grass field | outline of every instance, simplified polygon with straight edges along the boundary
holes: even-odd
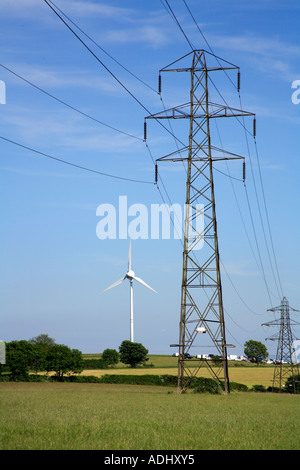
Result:
[[[179,396],[175,387],[160,387],[156,386],[76,383],[24,383],[2,382],[0,386],[0,450],[205,450],[236,450],[241,449],[298,450],[300,446],[300,395],[246,392],[234,392],[229,395],[216,395],[187,393]],[[133,369],[120,364],[114,369],[86,370],[81,375],[128,374],[177,375],[177,359],[170,356],[150,356],[149,362],[154,367]],[[267,387],[272,383],[274,367],[261,367],[248,365],[244,367],[229,367],[229,380],[245,384],[250,388],[258,383]],[[209,371],[203,366],[199,374],[204,377],[210,377]]]
[[[300,449],[300,395],[294,395],[262,393],[234,393],[226,396],[188,393],[180,396],[171,388],[150,386],[91,384],[50,383],[0,383],[0,450],[157,450],[246,449]]]

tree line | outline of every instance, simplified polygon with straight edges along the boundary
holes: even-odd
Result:
[[[55,372],[55,376],[58,380],[62,380],[64,375],[69,374],[80,374],[85,368],[89,368],[86,363],[94,360],[85,360],[81,351],[77,349],[72,349],[65,345],[61,344],[56,344],[55,340],[46,335],[40,335],[29,340],[17,340],[6,343],[6,365],[0,365],[0,372],[9,372],[11,380],[27,380],[30,373],[47,372]],[[115,366],[119,361],[132,367],[136,367],[139,364],[145,364],[148,359],[147,357],[148,351],[142,344],[124,340],[119,347],[119,352],[114,349],[107,349],[103,351],[101,358],[97,360],[98,364],[98,368],[106,368]]]

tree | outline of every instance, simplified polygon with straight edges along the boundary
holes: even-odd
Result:
[[[219,367],[222,363],[222,358],[220,356],[216,355],[212,355],[211,358],[212,361],[214,366]]]
[[[250,340],[244,343],[244,353],[248,358],[251,362],[255,362],[258,363],[267,358],[268,356],[268,352],[266,346],[262,343],[258,341]]]
[[[55,340],[52,338],[51,338],[46,334],[41,334],[37,336],[30,339],[29,340],[28,342],[32,344],[39,344],[47,346],[51,346],[55,344]]]
[[[75,349],[70,349],[68,346],[55,344],[55,345],[49,347],[46,357],[46,365],[45,367],[48,372],[55,371],[57,376],[59,380],[62,380],[64,374],[73,372],[74,373],[82,373],[84,363],[83,359],[82,354],[79,350]]]
[[[32,363],[33,357],[33,345],[24,339],[19,341],[13,341],[6,344],[6,363],[9,368],[13,380],[23,380],[28,378],[29,373],[29,369]]]
[[[30,363],[30,369],[34,370],[36,373],[40,371],[44,371],[45,370],[46,358],[47,349],[45,349],[45,346],[40,343],[35,343],[37,344],[32,344],[32,355]]]
[[[108,366],[110,365],[112,366],[116,365],[119,361],[119,353],[114,349],[105,349],[102,354],[102,359],[104,363]]]
[[[36,373],[39,371],[44,371],[46,367],[46,358],[49,348],[55,344],[55,339],[51,338],[46,334],[42,334],[28,340],[29,343],[33,345],[33,355],[31,367]]]
[[[148,350],[140,343],[135,343],[128,340],[124,340],[121,344],[119,348],[120,356],[120,361],[125,364],[127,364],[134,368],[137,364],[144,363],[149,359],[147,358]]]

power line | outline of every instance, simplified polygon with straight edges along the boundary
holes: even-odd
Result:
[[[116,128],[101,121],[97,119],[78,109],[64,101],[56,97],[50,93],[44,90],[40,87],[31,82],[9,68],[5,66],[1,63],[0,66],[31,86],[48,96],[67,107],[96,122],[102,125],[120,133],[138,140],[143,141],[143,139],[141,138],[121,130]]]
[[[169,10],[169,12],[181,31],[188,43],[191,49],[193,50],[195,49],[194,47],[187,36],[179,22],[177,18],[168,1],[169,0],[165,0],[165,2]]]
[[[265,273],[262,261],[256,233],[250,206],[249,200],[245,183],[244,184],[248,206],[252,223],[255,239],[259,257],[261,264],[261,268],[264,281],[269,298],[272,306],[269,287],[267,282]],[[212,54],[215,58],[220,66],[221,64],[218,57],[214,53],[212,49],[201,30],[185,1],[183,0],[184,3],[197,27],[198,30],[208,46]],[[176,17],[174,13],[167,0],[165,0],[171,13],[171,15],[185,37],[192,50],[194,45],[192,45]],[[244,130],[247,144],[249,158],[250,160],[250,155],[249,146],[247,138],[247,133],[249,133],[245,125],[244,120],[244,116],[242,121],[236,116],[237,120]],[[274,274],[274,272],[269,252],[268,245],[266,241],[265,232],[264,235],[269,258],[270,263],[276,287],[279,292]],[[228,108],[231,109],[222,95],[209,75],[209,79],[220,96]],[[255,188],[258,205],[263,231],[264,229],[256,188],[255,181],[254,182]],[[224,71],[227,77],[233,85],[238,91],[240,98],[239,85],[235,86],[233,82],[225,70]],[[231,279],[230,280],[236,292],[238,292],[233,283]],[[254,176],[252,167],[252,163],[251,166],[254,181]],[[214,167],[215,170],[222,172]],[[273,253],[275,256],[274,247],[273,249]],[[276,267],[277,266],[276,259],[275,260]],[[277,268],[277,274],[279,274]],[[241,296],[238,294],[241,299],[242,300]],[[244,301],[242,302],[246,305]],[[241,104],[241,98],[240,101]]]
[[[15,145],[35,153],[59,162],[83,170],[104,176],[117,179],[138,183],[153,184],[152,182],[146,181],[123,177],[106,173],[79,165],[73,163],[53,156],[16,142],[10,139],[0,136],[1,139]],[[17,77],[41,92],[62,104],[88,118],[98,123],[118,132],[141,141],[144,140],[126,132],[122,131],[99,120],[83,112],[41,88],[4,65],[0,63],[0,66]],[[66,15],[59,9],[58,9],[68,20],[72,22],[75,26],[101,49],[111,58],[137,79],[147,85],[135,75],[111,56],[85,33]],[[98,60],[102,63],[75,33],[73,34],[83,43],[94,56]],[[146,145],[154,165],[156,165],[147,143]],[[124,87],[124,85],[119,81],[115,75],[112,76]],[[131,96],[135,98],[127,88],[125,87],[126,91],[131,94]],[[145,110],[150,113],[142,104],[138,101]],[[166,193],[168,195],[166,188],[161,180]],[[50,6],[46,0],[45,1],[56,14],[54,9]],[[161,196],[164,202],[162,194],[158,187]],[[55,4],[52,1],[51,3],[57,8]],[[60,19],[68,26],[62,18]],[[176,138],[172,131],[173,138]],[[110,72],[103,64],[104,67]],[[68,27],[72,31],[72,29]]]
[[[267,223],[271,244],[274,260],[276,270],[279,284],[282,296],[283,296],[283,291],[280,277],[278,267],[275,251],[274,246],[272,234],[270,224],[267,208],[265,194],[263,182],[262,178],[260,165],[256,140],[255,138],[255,147],[258,165],[259,170],[259,174],[261,183],[263,198],[265,208]]]
[[[263,265],[259,247],[258,240],[256,233],[254,222],[251,209],[249,198],[246,185],[244,185],[245,189],[246,197],[248,208],[250,215],[252,227],[254,234],[255,241],[257,249],[261,267],[262,271],[263,278],[266,288],[269,298],[271,306],[272,304],[272,302],[269,288],[267,282],[265,272]]]
[[[45,2],[58,17],[65,25],[83,45],[93,56],[108,72],[125,90],[150,116],[151,112],[143,104],[118,78],[97,56],[85,43],[67,23],[59,14],[49,3],[47,0],[44,0]],[[159,119],[155,119],[174,139],[184,145],[175,135],[173,132],[168,129],[161,123]],[[148,145],[146,143],[146,147],[151,157],[153,163],[155,166],[155,162],[152,155]],[[160,176],[159,177],[161,182],[167,195],[169,200],[170,200],[167,190]],[[163,200],[162,194],[157,184],[156,186]],[[54,3],[50,0],[49,1],[53,4]]]
[[[149,112],[146,108],[130,91],[116,76],[97,56],[78,35],[70,26],[49,3],[47,0],[44,0],[44,1],[65,25],[82,44],[93,56],[107,71],[130,95],[134,100],[148,112]]]
[[[254,172],[252,164],[252,160],[250,156],[250,151],[247,136],[245,132],[245,137],[248,151],[248,155],[250,163],[251,170],[254,188],[259,214],[262,229],[265,243],[269,260],[271,269],[273,276],[274,281],[280,298],[280,294],[276,280],[273,267],[271,260],[270,254],[266,237],[264,225],[261,210],[258,194],[256,185],[255,181]],[[246,193],[249,210],[250,212],[250,205],[248,200],[248,196]],[[246,190],[246,185],[244,182],[245,192]],[[255,230],[254,225],[253,226],[253,230]],[[271,298],[270,302],[272,306]],[[240,99],[240,104],[241,102],[241,97]],[[258,244],[257,246],[257,250],[258,248]],[[243,116],[242,119],[244,119]]]
[[[219,65],[221,65],[221,64],[218,57],[215,55],[211,47],[202,31],[199,26],[196,20],[187,4],[185,0],[183,0],[184,3],[194,22],[197,28],[212,54],[216,59]],[[228,74],[226,70],[223,70],[226,75],[236,89],[236,86]]]
[[[53,160],[82,170],[97,174],[103,176],[112,178],[122,180],[138,183],[149,184],[154,184],[153,182],[134,179],[119,176],[111,174],[106,173],[77,164],[61,159],[45,153],[19,143],[10,139],[0,136],[1,139],[12,144],[40,155]]]
[[[280,294],[274,272],[273,267],[271,260],[267,242],[259,203],[254,176],[250,155],[249,147],[247,137],[247,133],[249,133],[244,123],[244,117],[242,117],[242,122],[237,118],[236,118],[243,128],[244,128],[248,151],[249,158],[251,166],[256,197],[258,205],[261,222],[265,241],[269,259],[270,264],[273,275],[274,280],[279,296]],[[260,179],[262,190],[265,209],[272,249],[278,280],[282,296],[282,288],[279,273],[271,232],[269,218],[266,203],[261,173],[256,142],[255,135],[254,138],[259,171]],[[215,54],[193,15],[185,0],[183,1],[193,20],[197,28],[208,47],[212,54],[220,65],[219,58]],[[240,103],[242,108],[241,97],[239,90],[239,87],[235,86],[235,85],[225,70],[224,71],[227,77],[236,89],[238,90]],[[227,106],[228,106],[224,98],[219,91],[210,77],[209,77],[213,85]],[[249,207],[250,210],[250,204]]]
[[[65,25],[80,42],[105,69],[119,84],[148,114],[152,114],[151,113],[143,103],[124,85],[121,81],[101,60],[80,37],[70,26],[53,7],[49,4],[48,0],[44,0],[44,1],[49,7]],[[168,133],[172,133],[158,120],[157,121]],[[175,136],[175,137],[182,145],[182,142]]]
[[[150,89],[156,93],[159,93],[155,89],[140,78],[117,60],[110,54],[92,38],[84,31],[68,16],[53,2],[50,0],[49,1],[66,19],[70,22],[97,47],[116,63],[137,80]]]
[[[68,28],[79,40],[89,51],[113,77],[142,107],[149,113],[148,109],[142,104],[140,100],[138,100],[135,96],[105,65],[91,50],[84,42],[63,19],[57,12],[48,2],[47,0],[44,0],[53,11],[61,20]],[[166,0],[165,1],[171,15],[178,26],[184,35],[189,44],[191,48],[193,48],[192,44],[185,33],[178,20],[168,1]],[[88,36],[71,20],[62,12],[66,18],[67,18],[84,34],[91,40],[93,40]],[[174,138],[178,140],[172,131],[171,132],[163,126]],[[220,95],[226,104],[226,102],[213,82],[212,82],[217,91]],[[186,2],[184,2],[190,13],[194,21],[196,22],[195,19],[191,13],[190,9],[187,7]],[[205,41],[218,61],[218,59],[213,52],[206,39]],[[238,120],[243,127],[246,134],[246,128],[244,124]],[[203,38],[204,36],[197,24],[198,29],[201,33]],[[50,0],[49,1],[55,6],[55,4]],[[93,41],[99,48],[100,46]]]
[[[260,266],[258,262],[250,240],[244,219],[232,181],[231,177],[231,185],[232,189],[238,209],[246,235],[250,247],[255,260],[259,269],[261,273],[270,299],[269,288],[267,283],[265,274],[260,253],[259,246],[257,241],[257,237],[253,220],[253,217],[250,204],[248,198],[247,189],[244,182],[245,189],[250,217],[252,223],[252,227],[254,234],[257,249],[260,261]],[[226,269],[224,265],[223,266],[225,271],[227,275],[232,286],[243,303],[253,314],[259,315],[254,312],[245,302],[241,297],[237,290]],[[223,144],[216,120],[215,123],[221,147],[223,148]],[[230,170],[228,164],[226,160],[227,170],[230,176]]]

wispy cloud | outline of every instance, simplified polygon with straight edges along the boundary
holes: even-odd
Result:
[[[162,41],[167,41],[168,35],[159,27],[162,20],[161,12],[148,12],[146,17],[142,15],[140,9],[115,6],[100,2],[68,0],[55,1],[53,5],[49,0],[50,5],[56,10],[69,23],[67,18],[63,14],[67,15],[76,24],[84,29],[81,20],[97,18],[105,22],[109,21],[119,25],[119,28],[112,29],[104,34],[102,38],[107,41],[118,42],[131,42],[136,41],[147,42],[156,45]],[[58,20],[47,4],[41,0],[11,0],[8,2],[1,2],[1,13],[2,17],[10,17],[15,18],[20,17],[36,19],[38,17],[40,21],[48,21],[52,19]],[[73,27],[75,25],[69,24]]]
[[[38,178],[42,177],[69,178],[82,178],[87,175],[85,173],[81,172],[80,173],[75,171],[72,173],[53,171],[38,170],[25,168],[23,167],[16,168],[10,167],[0,167],[1,171],[32,177],[38,177]]]
[[[126,44],[139,42],[140,43],[147,43],[155,48],[165,44],[169,43],[170,40],[168,35],[160,28],[153,25],[146,25],[140,27],[124,29],[116,29],[108,31],[103,38],[105,42]]]
[[[39,87],[47,91],[58,88],[81,88],[114,93],[120,93],[120,86],[107,74],[86,72],[81,69],[75,68],[71,69],[62,67],[58,68],[44,65],[26,64],[22,64],[18,63],[17,65],[13,64],[2,64],[8,69],[12,71],[11,77],[13,76],[17,77],[15,83],[19,85],[26,84],[26,80],[34,85]]]
[[[113,19],[118,18],[124,20],[130,21],[132,17],[136,14],[136,10],[132,8],[117,7],[103,3],[86,1],[76,1],[64,0],[59,3],[59,6],[66,14],[71,13],[78,15],[81,17],[93,17],[96,15],[103,18],[109,18]]]
[[[60,1],[54,2],[54,5],[49,1],[52,7],[55,5],[67,14],[74,14],[75,16],[86,17],[93,17],[98,16],[102,18],[116,18],[130,19],[135,11],[134,9],[113,6],[103,3],[87,1],[66,0]],[[46,14],[44,17],[49,17],[48,12],[50,12],[49,6],[44,2],[40,0],[15,0],[11,0],[8,2],[1,2],[1,15],[7,17],[29,17],[36,18],[43,10]]]
[[[11,0],[8,2],[1,2],[1,16],[5,18],[6,17],[10,17],[17,18],[22,17],[27,18],[31,17],[33,18],[38,16],[42,11],[44,7],[43,3],[39,0],[22,0],[22,2],[15,0]]]
[[[277,73],[276,74],[286,81],[291,81],[295,76],[294,65],[300,56],[300,46],[284,42],[277,38],[269,38],[253,34],[246,34],[242,36],[214,36],[213,41],[213,45],[218,48],[237,51],[247,55],[247,59],[252,61],[259,70],[271,74]]]
[[[237,36],[214,36],[214,44],[220,47],[228,49],[254,53],[258,54],[263,55],[269,54],[276,55],[283,53],[294,54],[300,55],[300,47],[293,45],[284,43],[284,42],[274,38],[269,39],[265,37],[261,36],[257,36],[253,34],[247,34],[249,35]]]
[[[36,109],[27,110],[26,108],[16,107],[7,112],[3,121],[3,133],[8,138],[10,138],[6,131],[6,126],[14,129],[14,135],[13,140],[25,145],[47,153],[50,144],[52,149],[75,149],[81,151],[97,151],[101,153],[136,152],[141,148],[141,142],[128,136],[121,134],[111,134],[115,131],[100,128],[96,125],[85,124],[81,119],[70,112],[66,111],[49,111],[47,114],[35,111]],[[57,150],[52,150],[48,152],[60,158],[62,155],[56,155]]]

